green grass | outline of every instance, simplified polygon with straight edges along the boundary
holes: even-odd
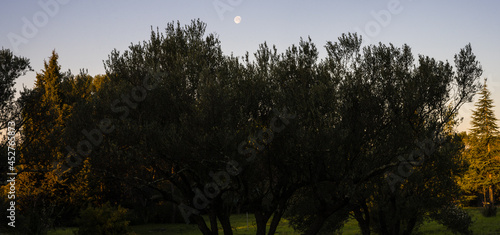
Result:
[[[163,235],[177,234],[182,235],[199,235],[200,233],[196,225],[176,224],[149,224],[143,225],[131,226],[131,228],[136,234]],[[487,218],[482,216],[479,208],[468,208],[467,210],[473,218],[474,223],[472,227],[474,234],[488,235],[489,234],[500,234],[500,214],[495,217],[491,217]],[[231,223],[235,235],[246,235],[255,234],[256,230],[256,224],[253,215],[249,214],[247,227],[247,218],[245,214],[231,216]],[[419,231],[415,231],[415,234],[431,234],[436,235],[438,234],[449,235],[453,234],[443,226],[433,221],[423,223]],[[356,221],[352,219],[347,222],[342,230],[342,234],[349,235],[361,234]],[[277,229],[277,234],[286,235],[300,234],[299,232],[295,232],[289,225],[288,221],[283,218]],[[73,235],[72,231],[78,229],[74,228],[58,228],[57,230],[49,232],[49,235]],[[223,229],[219,226],[221,233]]]

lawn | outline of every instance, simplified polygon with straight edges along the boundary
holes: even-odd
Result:
[[[199,235],[200,233],[196,225],[176,224],[148,224],[146,225],[131,226],[133,231],[137,234],[160,235],[178,234],[181,235]],[[472,228],[475,234],[487,235],[490,234],[500,234],[500,216],[486,218],[482,216],[477,208],[468,208],[467,211],[472,215],[474,222]],[[256,230],[256,225],[253,215],[249,214],[247,227],[247,216],[245,214],[231,216],[231,220],[233,229],[235,235],[246,235],[255,234]],[[427,222],[414,234],[442,234],[451,235],[454,233],[447,231],[445,227],[433,221]],[[349,220],[344,226],[341,234],[351,235],[360,234],[357,224],[355,220]],[[277,234],[285,235],[300,234],[289,227],[288,221],[283,219],[277,229]],[[78,229],[74,228],[60,228],[55,231],[50,231],[48,235],[73,235],[72,231]]]

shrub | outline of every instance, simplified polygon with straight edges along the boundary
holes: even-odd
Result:
[[[496,216],[497,210],[496,206],[493,205],[488,203],[488,204],[485,205],[481,210],[482,215],[486,217],[492,217]]]
[[[128,226],[130,222],[126,220],[127,210],[121,206],[115,207],[110,206],[109,202],[100,207],[101,208],[88,207],[80,212],[80,217],[76,221],[79,226],[78,235],[104,235],[127,234],[129,230]]]
[[[472,234],[470,228],[473,223],[471,216],[464,210],[454,205],[447,205],[442,208],[436,212],[431,214],[431,218],[444,225],[455,234]]]

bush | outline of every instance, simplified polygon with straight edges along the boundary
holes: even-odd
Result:
[[[493,205],[488,203],[488,204],[485,205],[481,210],[482,215],[486,217],[492,217],[496,216],[497,210],[496,206]]]
[[[431,214],[431,218],[444,225],[455,234],[472,234],[472,231],[470,229],[473,222],[471,216],[464,210],[454,205],[447,205],[442,208],[436,212]]]
[[[90,207],[90,206],[80,212],[80,218],[76,221],[79,226],[79,231],[75,234],[82,235],[108,235],[123,234],[127,234],[129,230],[129,223],[126,219],[127,210],[121,206],[115,207],[111,207],[109,202],[98,208]]]

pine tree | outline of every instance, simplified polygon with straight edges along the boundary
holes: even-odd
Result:
[[[25,102],[23,113],[25,124],[23,128],[26,141],[30,143],[25,151],[30,158],[37,158],[32,160],[24,159],[31,164],[36,164],[29,167],[33,169],[39,166],[45,167],[53,161],[58,152],[56,147],[61,140],[58,136],[62,131],[64,115],[63,110],[68,108],[62,104],[62,94],[61,83],[65,74],[61,73],[58,61],[58,55],[54,50],[49,60],[44,62],[44,69],[41,73],[37,73],[35,87],[30,93],[23,94],[23,98]]]
[[[493,109],[494,108],[493,101],[490,96],[491,94],[487,88],[486,79],[485,83],[480,93],[481,97],[475,105],[476,108],[473,112],[471,124],[472,125],[471,134],[476,137],[485,142],[483,143],[490,146],[495,138],[498,134],[498,126],[496,123],[497,119],[494,114]]]
[[[44,69],[43,73],[37,74],[36,87],[42,90],[43,94],[42,102],[49,105],[53,105],[57,106],[61,102],[60,98],[60,87],[63,77],[60,66],[57,61],[58,59],[58,54],[54,51],[53,51],[49,61],[44,63]]]
[[[470,169],[464,181],[468,188],[478,193],[481,193],[483,197],[483,205],[493,207],[495,203],[494,193],[500,181],[500,162],[498,157],[500,153],[499,142],[499,132],[496,118],[493,110],[494,106],[485,80],[484,85],[480,93],[480,97],[475,106],[472,117],[470,133],[467,153],[470,164]]]
[[[85,102],[84,98],[89,96],[91,89],[92,77],[83,73],[74,77],[70,72],[61,72],[61,67],[58,62],[58,55],[54,50],[51,57],[44,64],[44,69],[36,75],[35,87],[30,90],[26,89],[20,98],[23,105],[22,115],[23,121],[22,132],[23,142],[20,148],[20,153],[19,163],[20,171],[17,179],[20,185],[24,185],[17,192],[18,201],[23,204],[19,209],[26,214],[40,215],[44,218],[50,218],[49,222],[59,215],[71,215],[74,209],[91,195],[88,189],[88,177],[90,173],[90,166],[86,160],[79,166],[79,170],[61,176],[59,163],[64,163],[67,155],[66,142],[68,138],[65,134],[68,130],[68,122],[76,102]],[[35,217],[29,223],[46,224]],[[82,134],[71,137],[78,140]]]

